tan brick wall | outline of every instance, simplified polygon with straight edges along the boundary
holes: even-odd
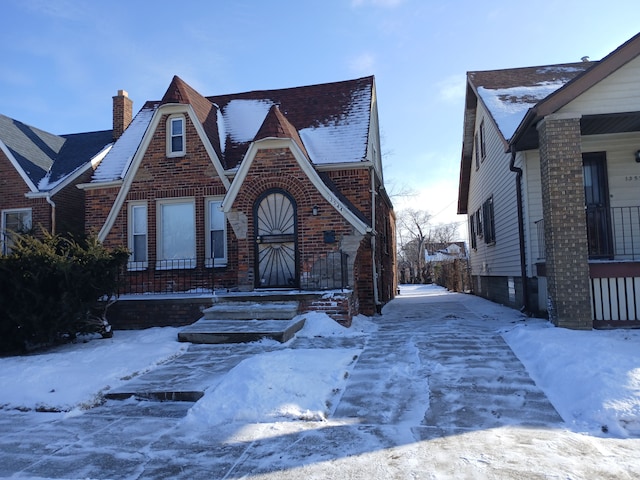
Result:
[[[539,126],[543,210],[545,225],[546,265],[548,282],[549,314],[551,321],[558,326],[577,329],[589,329],[592,325],[590,305],[590,290],[583,176],[579,118],[547,117]]]

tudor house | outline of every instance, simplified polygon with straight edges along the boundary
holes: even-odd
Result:
[[[0,114],[0,254],[9,253],[16,233],[32,231],[37,235],[44,231],[55,234],[83,235],[84,231],[84,209],[83,192],[77,189],[76,185],[89,181],[95,168],[110,149],[114,139],[122,130],[110,130],[64,135],[55,135]]]
[[[146,102],[130,123],[86,183],[78,186],[86,195],[86,231],[95,233],[107,247],[126,245],[131,253],[125,280],[125,293],[140,293],[221,291],[347,291],[347,303],[338,316],[346,323],[356,313],[374,314],[395,295],[395,222],[392,205],[384,189],[374,77],[278,90],[255,91],[231,95],[203,96],[176,75],[161,100]],[[114,98],[125,110],[131,112],[130,99],[119,96]]]
[[[546,314],[555,325],[577,329],[640,326],[640,35],[636,35],[600,61],[563,64],[468,73],[458,204],[458,213],[468,215],[471,275],[474,293],[498,302],[531,312]]]

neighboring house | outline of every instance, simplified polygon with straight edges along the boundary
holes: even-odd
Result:
[[[459,241],[461,242],[443,243],[428,243],[425,248],[425,261],[429,263],[437,263],[450,261],[462,258],[466,258],[466,253],[465,242]]]
[[[307,291],[348,288],[354,313],[373,314],[395,295],[395,221],[391,203],[384,189],[374,77],[327,84],[204,97],[176,75],[161,101],[147,101],[98,167],[91,180],[79,187],[86,193],[87,231],[95,231],[106,246],[127,246],[131,252],[127,276],[128,290],[144,293],[222,289],[234,291],[272,290]]]
[[[0,245],[2,254],[9,252],[13,241],[12,234],[33,231],[37,234],[43,230],[53,233],[80,235],[84,234],[84,193],[76,188],[77,184],[88,181],[96,167],[109,150],[113,142],[113,130],[63,135],[54,135],[0,114],[0,222],[1,232]]]
[[[546,312],[556,325],[579,329],[612,326],[640,326],[640,35],[637,35],[600,61],[565,64],[468,73],[458,207],[458,213],[468,215],[471,271],[474,294],[533,312]]]

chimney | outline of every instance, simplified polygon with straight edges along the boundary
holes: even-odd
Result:
[[[133,101],[128,97],[128,93],[124,90],[118,90],[117,96],[113,96],[113,139],[116,140],[121,136],[132,120],[132,109]]]

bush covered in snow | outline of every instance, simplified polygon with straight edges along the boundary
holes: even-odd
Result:
[[[115,294],[119,269],[126,264],[128,253],[125,249],[108,250],[94,238],[79,242],[56,235],[44,234],[42,239],[29,235],[18,236],[9,255],[0,257],[0,352],[27,351],[35,347],[51,345],[75,338],[79,333],[93,333],[110,334],[110,327],[105,318],[107,302],[98,303],[100,298],[110,298]]]

